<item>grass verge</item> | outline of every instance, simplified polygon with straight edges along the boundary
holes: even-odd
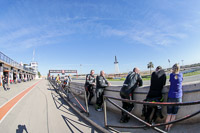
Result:
[[[194,76],[195,75],[199,75],[200,73],[200,71],[194,71],[196,72],[192,72],[183,74],[183,77]],[[123,78],[119,79],[106,79],[109,81],[124,81],[125,79],[126,78]],[[145,75],[147,76],[142,76],[142,78],[145,82],[145,80],[150,80],[151,76],[149,75]],[[169,76],[167,76],[167,79],[169,79]]]

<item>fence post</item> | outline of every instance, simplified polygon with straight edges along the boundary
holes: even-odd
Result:
[[[85,101],[87,114],[89,117],[89,112],[88,103],[88,99],[86,89],[85,91]]]
[[[67,94],[66,94],[68,102],[70,100],[69,97],[69,86],[65,87],[67,88]]]
[[[106,100],[107,100],[105,96],[103,97],[104,103],[104,126],[107,127],[107,109]]]

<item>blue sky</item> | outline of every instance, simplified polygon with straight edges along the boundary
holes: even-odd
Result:
[[[0,0],[0,50],[7,55],[18,62],[29,63],[32,59],[33,49],[35,49],[35,59],[39,64],[39,70],[42,74],[46,75],[49,69],[77,69],[79,73],[87,73],[93,68],[98,74],[100,70],[105,70],[106,73],[114,73],[114,56],[117,55],[119,63],[120,72],[126,72],[131,70],[136,66],[143,70],[147,70],[147,65],[151,60],[155,66],[160,65],[164,67],[169,67],[168,60],[171,59],[171,65],[177,62],[182,64],[181,60],[184,60],[183,64],[188,64],[200,62],[200,13],[200,0],[109,0],[14,0]]]

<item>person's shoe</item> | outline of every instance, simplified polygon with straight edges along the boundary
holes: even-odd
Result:
[[[122,119],[120,119],[120,123],[124,123],[124,120]]]
[[[96,110],[99,112],[102,112],[102,108],[100,108]]]
[[[122,119],[120,119],[120,123],[128,123],[128,120]]]
[[[164,130],[166,131],[164,132],[169,132],[168,128]]]
[[[120,123],[123,123],[124,121],[124,117],[121,117],[120,119]]]

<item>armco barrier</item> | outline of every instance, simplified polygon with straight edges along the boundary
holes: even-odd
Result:
[[[183,102],[191,102],[200,100],[200,82],[191,82],[193,83],[188,83],[183,85]],[[194,104],[196,105],[185,106],[181,106],[177,115],[177,119],[181,118],[188,115],[192,114],[195,112],[199,111],[200,107],[200,104]],[[145,86],[147,87],[140,87],[136,89],[134,95],[134,99],[138,101],[143,101],[146,97],[147,94],[149,90],[149,86]],[[119,92],[121,88],[121,86],[111,86],[106,88],[105,95],[112,97],[119,98],[120,98]],[[71,82],[71,89],[74,93],[81,94],[79,93],[84,93],[84,84],[82,83]],[[145,118],[141,117],[142,107],[144,107],[140,104],[135,104],[135,107],[133,111],[131,112],[135,115],[143,119]],[[200,122],[200,115],[196,115],[196,116],[181,122],[182,123],[193,123]],[[107,103],[107,106],[109,110],[112,110],[116,112],[121,113],[115,106],[109,103]],[[163,101],[167,101],[167,93],[169,89],[169,87],[168,85],[164,87],[163,92],[164,98],[165,100]],[[166,116],[167,116],[166,111],[166,106],[163,106],[163,115]],[[114,102],[120,106],[122,106],[121,101],[116,101]],[[165,118],[161,119],[163,120],[158,119],[159,122],[164,122],[165,120]],[[96,100],[95,96],[92,101],[94,104]],[[84,98],[84,96],[80,96],[80,97]],[[120,120],[120,115],[119,118]]]
[[[64,91],[68,90],[68,92],[64,93],[62,92],[64,92],[63,88],[59,88],[61,87],[60,85],[62,84],[57,84],[55,81],[49,80],[50,83],[58,94],[66,101],[64,102],[67,102],[70,107],[78,114],[84,119],[96,128],[103,133],[110,133],[110,131],[102,127],[90,119],[89,118],[89,117],[84,115],[84,114],[79,111],[81,110],[79,110],[75,107],[74,106],[70,101],[69,96],[70,95],[65,95],[69,93],[70,90],[70,94],[72,94],[71,91],[70,87],[66,87],[68,88]],[[75,99],[74,93],[73,96]]]

